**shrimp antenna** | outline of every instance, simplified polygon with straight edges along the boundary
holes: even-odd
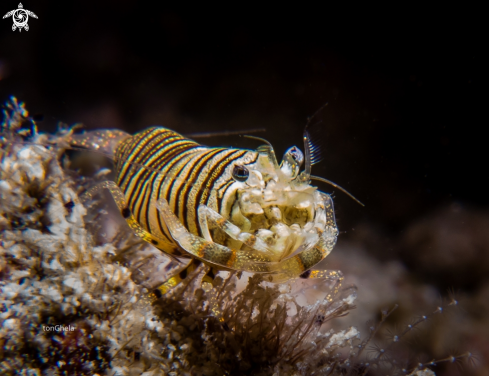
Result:
[[[272,163],[275,168],[275,169],[279,169],[279,167],[274,151],[272,144],[270,142],[263,138],[254,136],[247,135],[243,135],[243,138],[244,137],[261,141],[265,143],[265,145],[261,145],[255,150],[258,152],[267,154]]]
[[[306,128],[307,128],[314,117],[316,117],[316,115],[324,109],[328,104],[328,102],[327,102],[317,110],[312,116],[308,117],[308,122],[307,120]]]
[[[273,148],[270,142],[267,140],[263,138],[254,136],[246,135],[244,135],[242,136],[246,138],[258,140],[263,142],[269,146],[273,149]]]
[[[225,136],[240,135],[240,136],[246,133],[253,133],[266,132],[266,128],[255,128],[257,129],[238,130],[234,131],[212,132],[206,132],[196,133],[186,134],[183,136],[190,138],[198,138],[219,137]]]
[[[310,178],[311,180],[315,180],[324,182],[340,190],[344,193],[346,194],[355,201],[362,206],[365,207],[365,205],[351,194],[346,190],[340,186],[333,182],[327,179],[320,177],[311,175]]]
[[[314,119],[318,113],[322,111],[328,104],[327,102],[317,110],[312,116],[308,117],[306,125],[304,129],[303,135],[305,160],[305,169],[303,173],[304,178],[308,179],[311,174],[311,166],[321,161],[321,148],[311,140],[311,135],[308,129],[311,123],[312,119]]]

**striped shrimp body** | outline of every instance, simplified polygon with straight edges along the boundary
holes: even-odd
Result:
[[[171,257],[196,259],[218,270],[232,270],[262,273],[268,281],[280,282],[297,277],[329,277],[331,272],[309,271],[332,251],[338,234],[331,197],[310,185],[311,154],[315,152],[305,131],[305,155],[296,147],[289,148],[279,166],[271,145],[266,142],[255,150],[205,147],[167,128],[153,127],[133,135],[117,130],[99,130],[71,136],[70,145],[98,150],[112,157],[115,163],[115,182],[104,182],[101,186],[110,190],[124,218],[137,235],[149,242]],[[160,290],[165,292],[179,281],[175,279],[168,281]],[[300,168],[305,159],[305,170],[300,173]],[[87,193],[94,194],[99,187],[95,187]]]

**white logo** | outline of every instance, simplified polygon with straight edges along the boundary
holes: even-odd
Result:
[[[28,21],[29,16],[33,17],[37,19],[37,15],[30,11],[23,8],[23,4],[19,3],[18,8],[9,12],[3,16],[3,19],[12,16],[13,21],[12,30],[14,31],[18,28],[20,33],[23,27],[27,31],[29,30]]]

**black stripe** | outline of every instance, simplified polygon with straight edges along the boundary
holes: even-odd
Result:
[[[232,185],[235,182],[234,179],[232,179],[222,187],[223,191],[221,197],[217,197],[217,205],[219,213],[222,214],[223,212],[222,203],[223,199],[226,195],[227,191]],[[236,194],[236,198],[237,200],[237,196]],[[232,211],[232,206],[231,209]]]
[[[164,130],[160,128],[154,130],[151,134],[148,134],[149,141],[141,150],[142,153],[139,156],[141,164],[146,164],[146,159],[151,156],[152,152],[156,146],[160,150],[165,149],[176,141],[183,138],[179,135],[173,132]],[[146,145],[151,142],[155,143],[149,147]],[[168,142],[168,144],[162,146],[162,143]],[[174,140],[167,141],[171,139]]]
[[[146,131],[137,134],[127,139],[129,141],[122,147],[126,150],[121,150],[121,153],[116,154],[121,156],[120,160],[121,164],[120,172],[119,170],[117,176],[118,174],[117,184],[125,191],[124,183],[130,170],[135,166],[130,162],[136,162],[137,156],[134,152],[142,140],[145,144],[151,141],[151,137],[147,137],[148,134],[151,134],[151,128]],[[123,172],[123,167],[125,169]]]
[[[131,166],[124,175],[124,179],[128,181],[123,188],[128,189],[133,181],[140,173],[143,178],[151,171],[140,166],[145,166],[145,161],[141,153],[143,153],[146,155],[154,150],[158,146],[156,142],[150,145],[154,139],[148,137],[145,141],[143,146],[139,149],[139,153],[137,153],[133,150],[127,158],[126,163],[131,164]],[[139,166],[133,165],[138,164]],[[123,184],[125,183],[121,182]]]
[[[151,197],[151,193],[152,189],[151,180],[152,176],[147,177],[149,178],[144,179],[142,184],[140,184],[140,187],[144,187],[144,191],[134,196],[134,201],[140,203],[139,208],[137,214],[138,221],[141,223],[144,217],[146,225],[148,231],[150,232],[149,219],[148,213]],[[142,188],[137,190],[140,192]]]
[[[170,185],[167,191],[165,198],[168,202],[170,205],[170,195],[174,195],[172,193],[174,189],[175,182],[177,181],[180,174],[185,168],[188,165],[184,165],[180,170],[175,172],[174,176],[169,177],[172,179],[172,180]],[[176,198],[175,202],[178,208],[178,198],[179,197],[175,196]],[[171,170],[175,165],[174,163],[173,165],[167,172],[171,172]],[[176,213],[176,208],[173,208],[172,212]],[[192,156],[190,156],[191,160]],[[170,209],[172,209],[171,206]]]
[[[219,172],[211,182],[207,179],[204,180],[201,185],[201,189],[198,190],[195,199],[195,206],[193,210],[196,214],[196,224],[198,235],[202,237],[203,235],[200,227],[198,223],[198,215],[197,211],[199,204],[203,203],[202,198],[204,192],[209,192],[213,189],[213,185],[217,179],[219,179],[226,167],[221,168],[225,160],[229,158],[233,161],[235,160],[234,155],[237,153],[227,154],[228,149],[224,149],[223,157],[223,158],[218,161],[216,161],[210,170],[214,173],[217,169]],[[188,219],[189,212],[184,217]],[[207,200],[210,196],[210,194],[207,194]],[[211,176],[211,174],[207,174],[207,177]],[[207,204],[207,202],[204,203]]]
[[[182,154],[176,157],[170,162],[168,171],[169,171],[184,158],[189,155],[184,152],[182,152]],[[159,185],[157,188],[157,200],[159,200],[161,196],[162,188],[163,185],[167,182],[167,178],[166,177],[161,180]],[[166,232],[161,221],[161,216],[157,215],[158,224],[160,228],[160,231],[164,234],[170,239],[172,239],[170,234]],[[169,196],[171,193],[172,187],[174,183],[177,179],[172,179],[171,184],[171,185],[168,189],[164,198],[169,202]]]
[[[195,168],[196,174],[195,172],[193,181],[187,181],[183,186],[183,193],[181,193],[182,186],[179,187],[179,192],[175,194],[177,198],[181,198],[181,194],[185,195],[183,197],[182,213],[179,209],[179,216],[183,222],[184,226],[188,229],[189,228],[188,224],[187,209],[189,195],[188,191],[193,188],[193,184],[195,183],[203,169],[207,166],[207,162],[216,156],[224,150],[222,149],[210,149],[206,156],[198,160],[196,165],[191,166],[189,176],[189,180]]]
[[[230,159],[226,162],[226,158],[219,163],[218,168],[220,169],[220,173],[215,175],[214,177],[206,181],[206,186],[212,189],[216,181],[221,177],[223,173],[229,165],[233,163],[239,158],[247,152],[246,150],[236,149],[235,152],[226,157]],[[202,197],[205,191],[201,190],[197,193],[196,202],[200,203],[207,204],[210,195],[209,193],[203,201]],[[219,213],[220,211],[220,207],[218,207]],[[237,154],[242,154],[238,156]]]
[[[149,219],[151,207],[151,202],[150,202],[153,192],[155,188],[155,182],[161,172],[152,171],[150,175],[144,180],[144,184],[145,192],[141,199],[141,204],[139,208],[138,214],[138,218],[142,220],[143,216],[146,221],[148,229],[151,233],[149,226]],[[165,159],[168,159],[176,163],[187,155],[189,155],[184,152],[196,148],[192,146],[193,147],[186,147],[185,150],[177,150],[180,149],[184,149],[179,147],[174,151],[179,152],[175,157],[171,158],[161,158],[161,160],[155,160],[154,165],[155,169],[162,169],[168,167],[171,169],[173,167],[174,163],[173,163],[168,166],[164,166]],[[161,187],[161,183],[162,185],[167,178],[163,178],[158,188],[158,194],[157,199],[159,199]],[[158,220],[161,232],[166,235],[162,228],[160,217],[157,215]],[[136,198],[140,196],[136,196]]]
[[[219,189],[223,189],[221,188],[225,187],[221,197],[217,197],[218,211],[221,215],[223,213],[223,209],[222,205],[223,205],[222,201],[226,194],[230,186],[235,182],[234,179],[230,178],[232,179],[222,187]],[[254,159],[254,160],[247,163],[246,165],[248,165],[252,164],[256,162],[257,158]],[[237,149],[244,152],[240,157],[244,156],[248,150]],[[232,211],[232,206],[231,209]]]
[[[146,217],[148,224],[149,222],[149,202],[153,188],[154,182],[160,173],[156,171],[145,170],[149,172],[139,176],[140,181],[144,181],[144,185],[140,184],[136,192],[131,193],[136,195],[136,199],[141,196],[141,191],[144,187],[145,191],[149,191],[142,196],[145,203],[142,202],[138,212],[138,218]],[[173,152],[167,154],[168,150],[168,145],[166,150],[158,151],[159,156],[154,156],[153,160],[146,164],[153,170],[158,170],[163,169],[166,161],[176,158],[173,156],[176,155],[181,154],[188,150],[194,148],[193,146],[189,147],[188,145],[180,145],[174,149],[173,147]],[[165,154],[164,158],[157,158],[162,155]],[[142,215],[140,211],[145,210]]]
[[[149,207],[150,196],[146,193],[154,188],[149,183],[154,183],[158,173],[143,167],[135,168],[134,162],[140,165],[146,165],[149,167],[153,164],[159,164],[164,165],[165,160],[171,160],[173,154],[183,152],[182,149],[186,149],[198,147],[199,145],[189,140],[172,131],[162,128],[151,128],[134,136],[118,148],[117,155],[121,156],[118,161],[118,170],[117,182],[125,194],[129,205],[138,222],[150,231],[148,209],[146,211],[146,216],[142,215],[144,209]],[[181,142],[180,146],[175,145],[176,142]],[[146,223],[142,223],[143,217],[146,219]],[[167,158],[160,158],[163,154]],[[137,211],[135,210],[138,205],[140,207]],[[161,145],[166,141],[166,145]],[[155,147],[159,147],[156,152]]]
[[[126,188],[130,185],[133,179],[144,167],[140,167],[137,169],[133,168],[136,164],[150,167],[150,163],[147,163],[147,160],[157,154],[163,154],[172,149],[172,146],[176,141],[185,140],[183,137],[175,133],[164,128],[150,128],[153,129],[142,137],[134,141],[132,148],[125,153],[126,159],[126,163],[132,165],[125,172],[120,183],[123,185],[125,180],[128,180]],[[166,145],[160,145],[160,143],[172,138],[174,138]],[[147,173],[152,171],[146,168],[143,173],[147,174]],[[131,169],[134,172],[129,176],[127,176]],[[159,148],[157,153],[152,152],[158,147]],[[134,151],[139,147],[139,152]]]
[[[150,194],[152,187],[150,180],[154,183],[155,176],[158,174],[151,165],[163,165],[165,160],[169,160],[173,154],[171,151],[177,151],[183,147],[187,149],[194,147],[187,144],[180,145],[173,147],[175,143],[184,140],[182,137],[178,137],[170,142],[166,145],[162,146],[158,139],[167,140],[174,135],[164,138],[162,137],[167,133],[174,133],[172,132],[153,132],[153,145],[145,147],[144,154],[139,155],[138,163],[152,168],[141,171],[142,167],[134,173],[127,179],[130,179],[126,188],[126,192],[130,201],[134,202],[134,210],[138,222],[142,224],[143,216],[146,221],[146,228],[149,229],[149,217],[148,213],[149,207]],[[139,210],[135,210],[139,202]],[[166,156],[161,158],[162,154]],[[154,151],[157,146],[158,150]]]

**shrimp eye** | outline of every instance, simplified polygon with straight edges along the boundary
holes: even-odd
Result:
[[[245,166],[237,165],[233,167],[233,170],[232,175],[235,180],[240,182],[244,182],[248,179],[249,175],[249,171]]]
[[[287,151],[298,165],[300,165],[303,163],[304,159],[303,153],[302,153],[300,149],[299,149],[295,146],[293,146]]]

